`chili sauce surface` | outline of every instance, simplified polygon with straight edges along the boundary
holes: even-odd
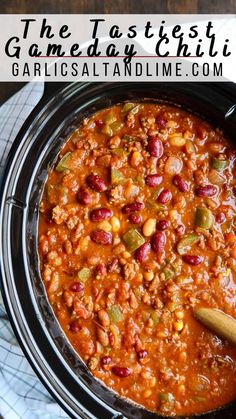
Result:
[[[96,113],[73,132],[61,151],[56,165],[49,171],[40,207],[39,228],[39,251],[42,276],[50,302],[59,321],[70,342],[88,366],[93,375],[119,394],[151,410],[167,415],[184,415],[203,412],[222,406],[236,398],[236,348],[209,331],[194,318],[194,309],[201,307],[217,308],[236,318],[236,234],[235,229],[236,153],[223,133],[197,117],[180,109],[164,105],[144,103],[124,103]]]

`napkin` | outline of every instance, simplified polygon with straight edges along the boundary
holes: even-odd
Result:
[[[0,294],[0,416],[4,419],[57,419],[59,418],[68,419],[67,415],[49,394],[32,369],[19,346],[12,329]],[[44,89],[44,83],[30,83],[25,86],[16,94],[0,107],[0,176],[8,153],[13,141],[17,141],[17,134],[26,119],[42,97]]]

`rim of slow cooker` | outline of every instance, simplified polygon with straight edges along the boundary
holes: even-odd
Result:
[[[17,319],[26,320],[24,317],[24,313],[20,310],[22,309],[20,303],[18,309],[17,307],[13,308],[11,299],[14,295],[15,301],[19,303],[19,299],[17,294],[11,294],[10,298],[10,292],[15,293],[14,286],[11,290],[9,286],[14,284],[7,284],[4,280],[4,274],[9,277],[13,273],[12,270],[11,261],[7,259],[6,250],[9,250],[9,255],[11,255],[11,250],[9,246],[11,242],[11,235],[9,229],[11,225],[8,221],[10,221],[12,216],[16,218],[19,222],[19,212],[23,212],[22,225],[22,231],[28,232],[26,233],[28,234],[32,232],[27,229],[27,220],[28,210],[24,200],[21,196],[12,197],[20,177],[22,168],[25,162],[26,156],[18,165],[15,158],[25,152],[27,156],[27,146],[29,145],[27,142],[27,136],[31,131],[31,137],[35,134],[34,130],[36,126],[40,124],[42,116],[46,112],[44,124],[48,124],[48,119],[50,119],[51,114],[47,112],[48,108],[50,108],[55,105],[55,101],[58,105],[58,108],[54,108],[54,112],[61,107],[61,100],[66,100],[70,99],[70,95],[77,94],[79,88],[87,90],[86,89],[95,87],[95,91],[98,84],[90,83],[83,83],[78,85],[78,89],[76,91],[76,86],[72,85],[67,86],[63,89],[58,94],[48,101],[46,105],[40,110],[39,115],[34,115],[35,113],[28,118],[27,122],[21,131],[18,137],[20,141],[18,145],[13,146],[8,161],[4,174],[6,178],[2,180],[2,206],[5,201],[6,203],[6,209],[2,208],[0,221],[6,221],[5,227],[0,231],[1,237],[2,239],[4,237],[10,239],[7,247],[2,246],[3,250],[1,261],[5,261],[5,265],[2,264],[3,274],[3,291],[4,301],[7,307],[8,312],[10,316],[15,331],[28,358],[30,357],[30,361],[33,367],[40,376],[46,386],[53,395],[59,402],[68,413],[73,415],[74,412],[68,411],[68,406],[66,407],[64,403],[64,400],[58,399],[58,394],[55,395],[55,389],[51,387],[52,383],[50,381],[45,383],[45,378],[42,378],[43,368],[38,369],[39,365],[38,364],[36,368],[35,362],[40,362],[35,359],[35,356],[31,357],[34,351],[32,347],[27,347],[31,343],[32,336],[31,331],[25,321],[21,326],[22,330],[19,330],[19,324],[17,323]],[[33,169],[31,182],[27,185],[27,189],[26,194],[24,198],[29,203],[32,198],[32,192],[33,184],[35,181],[35,175],[40,163],[44,160],[45,155],[40,150],[41,155],[40,160],[37,160],[37,164],[33,164]],[[140,406],[136,407],[132,402],[128,402],[128,406],[124,406],[128,409],[132,403],[131,410],[133,411],[134,407],[137,414],[136,409],[142,412],[140,413],[145,413],[145,418],[150,417],[158,417],[158,415],[154,413],[150,412],[150,414]],[[200,416],[209,417],[216,417],[220,411],[223,413],[225,406],[223,406],[221,410],[217,410],[200,414]],[[22,241],[21,245],[23,250],[24,267],[26,268],[28,264],[27,258],[27,250],[25,246],[27,242]],[[126,404],[126,401],[111,390],[106,388],[103,384],[103,386],[107,392],[115,394],[115,401],[119,403],[120,401]],[[86,412],[83,405],[78,408],[82,411],[78,412],[84,417],[92,417],[90,411]],[[61,138],[57,145],[58,151],[68,135],[68,131],[66,131],[65,136]],[[234,104],[232,100],[227,99],[227,105],[224,109],[225,113]],[[119,411],[112,409],[113,411],[109,417],[115,417],[119,416]],[[29,288],[29,296],[31,293],[31,304],[36,295],[32,295],[33,290]],[[61,130],[60,125],[52,140],[53,141]],[[116,88],[120,83],[108,83]],[[12,192],[10,195],[11,199],[9,201],[9,197],[6,196],[8,190]],[[96,400],[96,395],[93,393],[88,396]],[[45,177],[42,183],[43,186],[47,175],[46,174],[44,169],[44,175]],[[106,83],[101,83],[101,87],[108,87]],[[42,322],[42,320],[39,316],[37,321]],[[127,414],[122,408],[121,410],[123,414]],[[54,155],[54,159],[50,159],[50,165],[55,158]],[[28,278],[29,285],[31,281],[31,278]],[[12,214],[12,210],[14,213],[16,210],[16,215]],[[59,384],[55,383],[52,385],[56,386]],[[99,381],[93,377],[92,376],[93,380]],[[57,388],[57,392],[62,390]],[[33,308],[36,310],[35,303]],[[125,84],[129,86],[130,86],[130,83]],[[171,104],[176,105],[173,101]],[[48,370],[47,375],[51,372]],[[124,87],[124,83],[120,84]],[[15,279],[12,277],[13,283]],[[29,336],[31,336],[30,342],[29,340]],[[46,304],[49,304],[48,299]],[[56,319],[55,314],[53,319]],[[40,315],[38,312],[36,316]],[[40,350],[39,346],[36,348]],[[89,400],[89,404],[91,404],[90,399]],[[131,414],[135,413],[130,411]],[[136,86],[136,83],[132,84]],[[125,98],[128,100],[131,98]],[[71,116],[73,120],[73,115],[71,115]],[[51,306],[49,305],[51,310],[52,310]],[[43,325],[41,322],[41,328]],[[28,353],[30,349],[31,353]],[[99,406],[101,402],[102,403],[100,399]],[[44,370],[44,375],[46,372]],[[81,387],[81,382],[79,384]],[[89,390],[87,388],[86,392]],[[196,86],[196,83],[193,84]],[[88,374],[88,371],[85,373]],[[51,113],[53,112],[51,109]],[[84,118],[84,114],[82,118]],[[64,120],[62,124],[64,124]],[[41,126],[41,130],[43,129]],[[28,342],[26,345],[26,341]],[[105,409],[107,409],[107,405]],[[136,413],[136,417],[138,417]],[[179,88],[179,82],[178,85]],[[35,217],[35,211],[34,214]],[[23,234],[22,237],[23,240]],[[32,240],[31,243],[32,246]]]

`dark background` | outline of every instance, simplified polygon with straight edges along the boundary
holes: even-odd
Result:
[[[207,13],[211,14],[216,13],[235,13],[236,9],[236,0],[35,0],[0,0],[0,13],[50,13],[86,13],[90,14],[95,13],[127,13],[146,14],[151,13],[156,14],[163,13]],[[0,83],[0,105],[9,97],[23,86],[23,83]]]

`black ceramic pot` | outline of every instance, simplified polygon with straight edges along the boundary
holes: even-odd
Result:
[[[115,418],[158,419],[158,415],[147,411],[119,397],[94,378],[66,339],[58,323],[48,302],[40,276],[37,249],[37,229],[39,204],[47,172],[68,135],[83,118],[98,110],[125,100],[145,100],[145,98],[171,103],[196,113],[214,124],[223,128],[230,137],[234,140],[236,129],[235,105],[236,101],[236,86],[232,83],[121,83],[77,83],[60,86],[53,84],[46,86],[46,94],[24,124],[10,153],[3,175],[1,189],[0,244],[1,283],[4,300],[14,331],[25,354],[36,373],[50,392],[72,418],[97,418],[102,419]],[[199,416],[209,419],[236,418],[236,402],[222,409]],[[52,89],[51,98],[47,97]]]

